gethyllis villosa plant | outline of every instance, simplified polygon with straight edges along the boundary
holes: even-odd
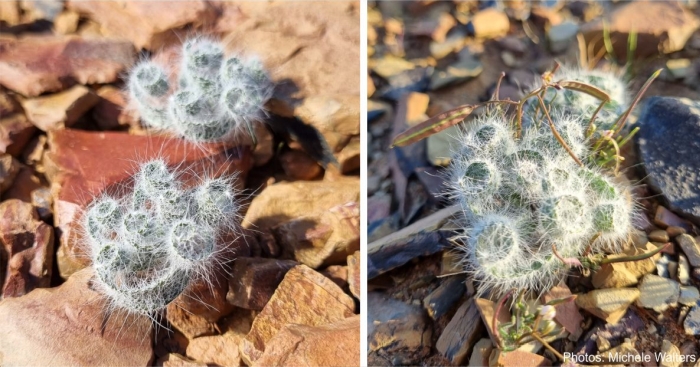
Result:
[[[237,227],[239,205],[232,185],[234,178],[229,176],[213,179],[204,179],[200,186],[185,189],[175,170],[170,170],[162,160],[152,160],[141,165],[134,179],[134,188],[132,194],[122,198],[105,195],[93,201],[83,216],[83,229],[96,277],[97,288],[110,300],[112,306],[133,313],[150,315],[163,309],[184,291],[193,280],[208,276],[222,259],[220,255],[225,252],[225,239],[229,232]]]
[[[142,119],[149,128],[171,132],[193,142],[212,142],[225,140],[236,136],[241,130],[246,129],[254,137],[251,124],[265,117],[265,103],[272,96],[273,85],[261,62],[255,58],[245,58],[237,56],[226,57],[223,46],[217,42],[201,37],[195,37],[185,41],[182,46],[180,65],[163,65],[150,60],[141,61],[130,71],[127,85],[131,104],[140,114]],[[170,79],[176,68],[178,74],[176,84]]]

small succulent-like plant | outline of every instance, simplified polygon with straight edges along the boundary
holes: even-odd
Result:
[[[558,282],[571,264],[561,259],[579,258],[591,247],[595,251],[615,251],[630,233],[634,207],[628,185],[591,164],[578,165],[563,146],[559,144],[545,123],[531,125],[524,130],[521,139],[516,139],[509,120],[500,110],[486,114],[474,120],[459,139],[461,149],[453,156],[449,175],[450,193],[461,205],[464,213],[465,265],[480,280],[482,292],[492,289],[502,292],[511,289],[546,289]],[[588,157],[589,146],[582,123],[570,115],[561,113],[552,117],[552,123],[568,146],[580,157]]]
[[[210,142],[226,140],[236,136],[241,130],[246,129],[252,134],[251,124],[265,117],[265,103],[271,97],[273,85],[261,62],[255,58],[246,58],[235,55],[226,58],[223,45],[207,38],[195,37],[187,40],[182,44],[180,65],[162,65],[152,60],[145,60],[137,64],[129,74],[127,86],[132,106],[140,113],[142,119],[147,126],[154,129],[168,131],[194,142]],[[177,70],[177,81],[170,77]]]
[[[556,74],[557,68],[542,75],[542,85],[534,88],[519,101],[498,100],[498,86],[493,99],[480,105],[464,105],[431,118],[396,136],[392,145],[399,146],[410,144],[451,126],[458,125],[462,128],[447,174],[448,196],[460,206],[462,214],[458,219],[460,248],[464,253],[462,261],[466,272],[472,273],[479,282],[478,293],[505,294],[514,290],[528,290],[543,292],[559,282],[573,265],[586,271],[608,261],[602,254],[619,251],[630,235],[636,206],[629,182],[619,175],[621,156],[620,149],[638,129],[634,129],[625,136],[621,134],[627,117],[660,70],[653,74],[630,104],[623,82],[612,74],[596,71],[566,70],[560,75]],[[466,118],[482,106],[486,112],[468,122]],[[658,250],[625,261],[651,256]],[[510,113],[504,106],[514,106]]]
[[[206,179],[198,186],[191,188],[184,187],[176,171],[169,169],[163,160],[153,160],[142,164],[134,179],[134,188],[132,194],[120,198],[104,195],[96,199],[87,209],[83,217],[83,229],[91,260],[95,271],[97,288],[110,300],[112,306],[129,312],[150,315],[163,309],[184,291],[193,280],[208,276],[218,263],[224,259],[220,256],[226,252],[225,238],[232,228],[237,226],[239,204],[233,188],[233,177]]]

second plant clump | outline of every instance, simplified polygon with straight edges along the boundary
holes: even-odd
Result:
[[[631,195],[630,184],[595,165],[591,146],[593,134],[588,133],[590,120],[597,105],[585,102],[593,97],[574,91],[549,88],[543,93],[547,114],[538,103],[526,104],[523,129],[519,135],[513,118],[509,118],[501,108],[493,109],[470,123],[458,140],[458,150],[453,157],[449,173],[450,194],[462,207],[464,214],[464,266],[481,281],[480,293],[493,290],[500,295],[511,289],[546,290],[558,283],[571,265],[580,265],[579,259],[591,252],[617,251],[632,231],[635,203]],[[564,78],[588,83],[618,98],[605,104],[598,113],[601,117],[599,134],[605,134],[628,104],[624,83],[612,74],[600,72],[565,71]],[[560,136],[561,141],[553,134],[550,122]],[[572,156],[579,157],[579,164]]]
[[[235,138],[240,131],[247,129],[252,134],[251,124],[265,117],[265,103],[271,97],[273,85],[261,62],[255,58],[247,58],[236,56],[226,57],[223,45],[207,38],[197,37],[186,40],[182,45],[180,65],[162,65],[154,61],[148,60],[139,63],[130,72],[127,85],[131,106],[138,111],[146,125],[151,128],[171,132],[191,142],[214,142]],[[170,77],[176,70],[178,75],[176,83]]]
[[[208,276],[218,262],[225,261],[225,246],[221,246],[229,232],[236,227],[239,207],[232,185],[234,177],[226,176],[214,179],[204,179],[201,185],[186,189],[176,171],[170,170],[162,160],[152,160],[141,165],[134,179],[134,188],[132,194],[122,198],[104,195],[93,202],[87,209],[83,218],[83,229],[96,277],[97,288],[110,300],[113,307],[133,313],[150,315],[165,308],[169,303],[179,296],[194,279]]]

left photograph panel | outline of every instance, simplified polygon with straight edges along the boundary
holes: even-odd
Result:
[[[25,366],[360,366],[360,1],[136,1],[0,0],[0,365]]]

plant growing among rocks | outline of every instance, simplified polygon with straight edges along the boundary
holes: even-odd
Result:
[[[224,141],[234,138],[246,128],[254,139],[252,124],[266,117],[265,104],[272,94],[273,85],[261,62],[255,58],[247,58],[237,55],[226,57],[222,44],[203,37],[193,37],[182,44],[180,65],[163,65],[151,60],[144,60],[135,65],[129,74],[127,85],[131,106],[139,112],[142,119],[149,128],[170,132],[187,140],[198,143]],[[177,74],[177,78],[173,78],[172,74]]]
[[[633,230],[632,223],[635,213],[635,203],[629,182],[619,175],[620,149],[636,130],[625,136],[620,135],[628,115],[657,73],[649,79],[633,103],[629,103],[622,81],[608,73],[567,70],[559,80],[555,70],[543,75],[542,83],[518,102],[498,100],[498,87],[493,99],[485,103],[486,111],[464,126],[447,172],[448,196],[461,207],[458,242],[463,253],[462,266],[480,282],[478,289],[480,294],[491,292],[502,295],[514,289],[544,292],[559,282],[572,266],[595,268],[603,259],[602,254],[617,252]],[[450,126],[460,123],[480,106],[465,105],[437,116],[395,137],[394,145],[409,144]],[[509,114],[505,106],[513,106],[514,114]]]
[[[239,203],[232,185],[235,177],[205,178],[197,187],[185,188],[178,172],[167,167],[163,160],[152,160],[141,164],[135,176],[133,192],[123,197],[104,195],[96,199],[86,210],[83,217],[83,232],[95,273],[95,287],[109,299],[111,307],[131,313],[151,316],[163,309],[183,292],[196,279],[207,279],[228,255],[226,240],[231,233],[236,231],[239,221]]]

